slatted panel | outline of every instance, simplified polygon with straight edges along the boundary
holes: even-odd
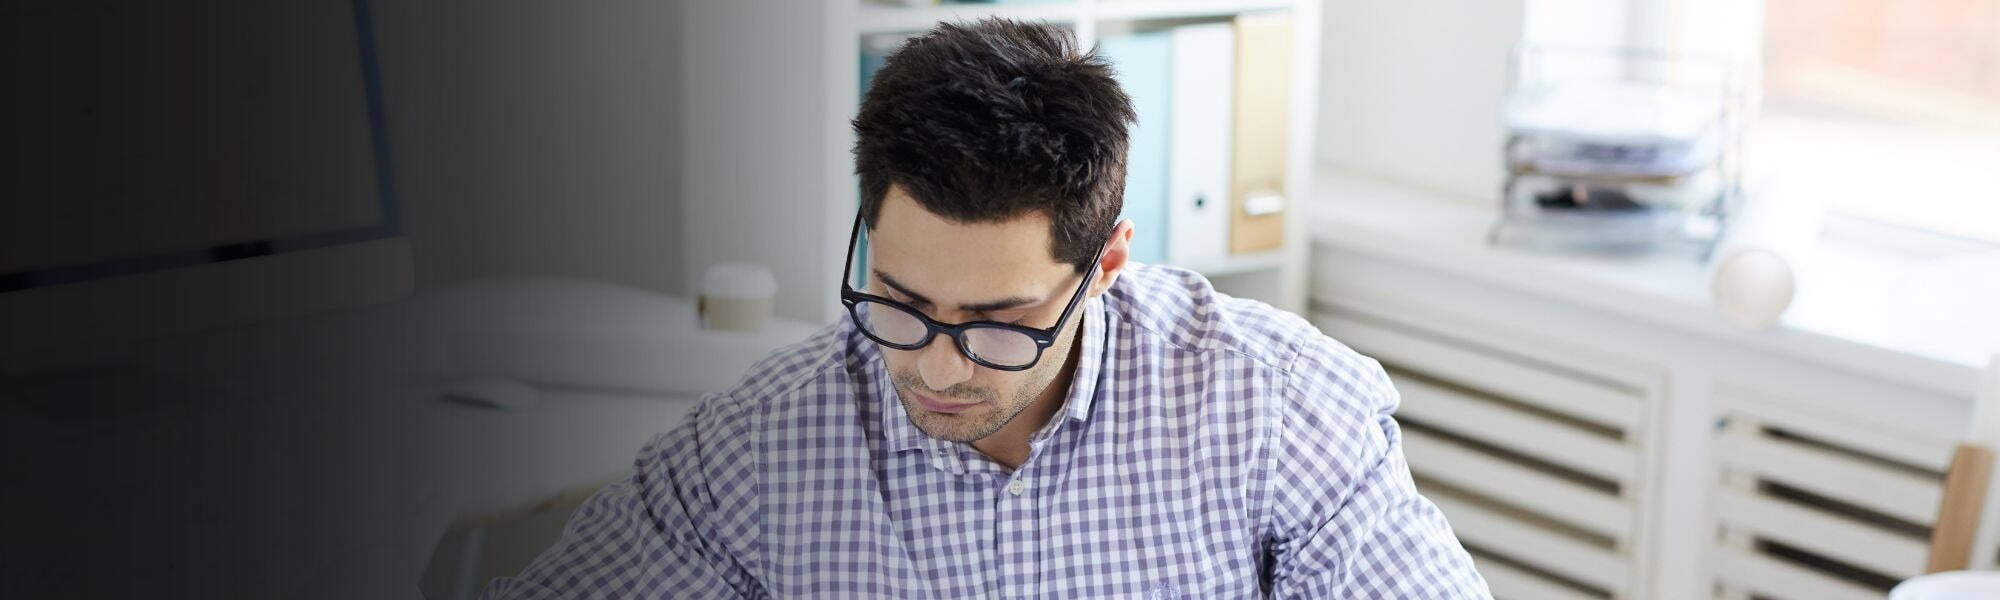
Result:
[[[1881,598],[1894,582],[1921,574],[1928,558],[1930,532],[1942,494],[1942,474],[1934,469],[1944,464],[1933,455],[1949,446],[1949,441],[1885,429],[1782,405],[1777,399],[1749,397],[1738,390],[1719,395],[1724,423],[1711,452],[1723,487],[1710,504],[1721,539],[1715,573],[1723,599],[1761,597],[1782,600]]]
[[[1859,585],[1789,562],[1772,558],[1760,553],[1726,548],[1719,551],[1715,562],[1719,576],[1729,581],[1740,582],[1747,590],[1760,596],[1776,598],[1797,598],[1817,600],[1881,600],[1884,595],[1882,591]]]
[[[1475,347],[1429,336],[1408,334],[1363,319],[1324,318],[1320,327],[1337,339],[1385,363],[1396,363],[1424,372],[1444,372],[1484,390],[1577,418],[1624,430],[1634,429],[1642,422],[1646,404],[1640,399],[1607,387],[1554,373],[1533,364],[1494,355]]]
[[[1475,567],[1486,580],[1495,600],[1602,600],[1603,596],[1582,592],[1566,586],[1554,583],[1541,576],[1492,559],[1486,555],[1474,553]]]
[[[1758,423],[1766,423],[1866,455],[1932,472],[1943,473],[1947,468],[1958,440],[1881,427],[1876,423],[1861,419],[1847,420],[1814,413],[1794,405],[1810,403],[1809,399],[1780,398],[1768,397],[1756,391],[1724,385],[1717,392],[1718,403],[1728,411]]]
[[[1632,565],[1616,552],[1533,526],[1477,501],[1437,489],[1425,489],[1424,493],[1446,516],[1454,531],[1465,544],[1506,550],[1510,558],[1588,585],[1604,589],[1620,589],[1627,586]]]
[[[1392,375],[1393,380],[1404,401],[1398,415],[1428,423],[1461,423],[1464,427],[1453,432],[1469,438],[1562,465],[1617,482],[1632,482],[1637,474],[1636,451],[1627,445],[1579,430],[1561,423],[1510,408],[1405,375]]]
[[[1640,446],[1658,382],[1648,385],[1630,370],[1596,373],[1574,354],[1526,355],[1528,344],[1479,343],[1455,332],[1335,308],[1316,314],[1315,323],[1333,337],[1384,364],[1403,400],[1396,416],[1404,425],[1404,452],[1425,494],[1441,507],[1460,538],[1474,553],[1496,596],[1504,600],[1610,598],[1630,598],[1637,585],[1638,486],[1646,479]]]
[[[1780,482],[1825,496],[1845,499],[1861,506],[1917,524],[1931,524],[1942,499],[1938,480],[1880,464],[1856,460],[1794,441],[1732,430],[1721,437],[1716,446],[1717,455],[1725,457],[1730,467],[1751,472],[1765,480]]]
[[[1921,574],[1928,554],[1926,540],[1898,534],[1816,510],[1811,507],[1739,490],[1721,492],[1715,499],[1718,517],[1726,526],[1739,527],[1759,537],[1806,549],[1825,556],[1902,579]]]
[[[1406,430],[1404,434],[1404,450],[1409,463],[1423,466],[1422,471],[1431,479],[1552,518],[1566,521],[1609,538],[1621,537],[1632,526],[1632,508],[1616,496],[1475,451],[1420,431]]]

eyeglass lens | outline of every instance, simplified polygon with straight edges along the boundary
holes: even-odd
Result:
[[[962,332],[963,349],[974,358],[987,363],[1004,366],[1016,366],[1030,364],[1036,359],[1038,347],[1033,338],[1023,332],[999,327],[971,327]],[[929,333],[929,328],[919,316],[893,306],[873,301],[856,302],[855,312],[861,325],[876,338],[897,345],[911,345],[921,343]]]

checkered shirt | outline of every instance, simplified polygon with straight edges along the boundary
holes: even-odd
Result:
[[[911,425],[890,381],[878,346],[844,320],[763,360],[727,393],[710,395],[681,423],[640,450],[631,477],[597,493],[576,511],[560,539],[516,577],[495,579],[486,596],[504,598],[1489,598],[1486,586],[1440,512],[1413,487],[1392,415],[1399,397],[1378,363],[1323,335],[1297,316],[1216,292],[1197,274],[1174,268],[1133,264],[1105,294],[1086,301],[1074,379],[1062,409],[1030,441],[1030,457],[1011,473],[965,444],[933,439]]]

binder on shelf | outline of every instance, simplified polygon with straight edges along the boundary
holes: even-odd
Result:
[[[1168,235],[1168,192],[1170,96],[1173,92],[1170,73],[1171,47],[1169,34],[1163,30],[1104,38],[1099,43],[1099,52],[1112,63],[1121,87],[1130,97],[1138,119],[1130,130],[1122,217],[1133,221],[1136,232],[1132,243],[1131,258],[1142,263],[1162,263],[1167,259]]]
[[[1167,260],[1179,264],[1195,264],[1222,259],[1228,254],[1230,198],[1230,152],[1232,121],[1232,94],[1217,84],[1233,81],[1235,30],[1230,22],[1180,26],[1171,30],[1170,162]]]
[[[864,99],[874,75],[884,64],[888,55],[898,48],[913,35],[908,33],[883,33],[863,36],[860,41],[859,60],[859,81],[858,90],[860,95],[856,102]]]
[[[909,33],[883,33],[863,36],[860,41],[859,56],[859,79],[857,105],[865,99],[874,75],[884,66],[888,55],[900,47],[915,34]],[[860,240],[854,256],[854,271],[865,275],[858,276],[855,285],[860,288],[866,280],[869,251],[869,241],[865,237]],[[857,185],[855,196],[858,210],[860,191]]]
[[[1288,105],[1290,97],[1291,23],[1286,13],[1242,15],[1235,20],[1235,63],[1233,153],[1230,200],[1229,249],[1231,253],[1251,253],[1275,250],[1283,246],[1286,205],[1286,171],[1288,156]]]

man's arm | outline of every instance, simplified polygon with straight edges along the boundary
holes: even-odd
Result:
[[[1440,511],[1416,491],[1402,453],[1399,428],[1391,416],[1400,398],[1377,362],[1329,343],[1326,348],[1308,349],[1296,366],[1282,423],[1271,446],[1272,472],[1268,505],[1271,541],[1270,589],[1272,598],[1490,598],[1490,593]]]
[[[676,428],[656,436],[638,455],[631,478],[606,487],[584,502],[572,517],[559,540],[516,576],[494,579],[483,598],[602,598],[657,597],[699,599],[764,597],[761,588],[738,558],[738,549],[756,533],[749,437],[726,397],[710,395]]]

